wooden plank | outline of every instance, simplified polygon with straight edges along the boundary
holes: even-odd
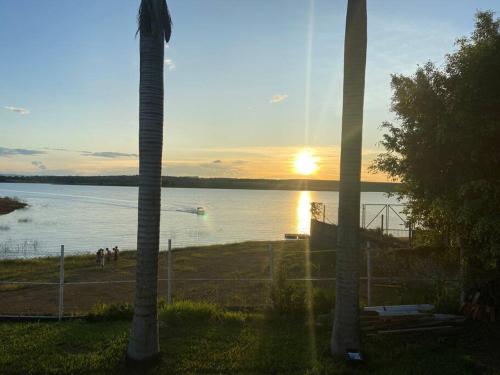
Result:
[[[457,327],[449,325],[445,325],[447,326],[426,327],[414,328],[403,329],[389,330],[384,330],[378,331],[378,334],[391,334],[410,333],[414,333],[430,331],[441,330],[455,330],[458,328]]]
[[[381,306],[365,307],[364,310],[368,312],[376,312],[380,316],[389,316],[412,315],[419,315],[423,312],[430,311],[434,309],[434,305],[426,304],[422,304],[420,305],[401,305],[385,306]]]

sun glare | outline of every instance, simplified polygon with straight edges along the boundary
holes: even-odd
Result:
[[[299,174],[306,175],[310,175],[316,172],[319,168],[317,163],[319,159],[318,157],[315,157],[311,150],[303,150],[297,154],[294,163],[295,172]]]

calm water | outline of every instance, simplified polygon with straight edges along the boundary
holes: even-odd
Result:
[[[0,196],[15,196],[28,203],[29,207],[0,217],[0,256],[15,252],[35,252],[41,255],[58,251],[60,245],[64,244],[67,252],[95,251],[98,247],[112,247],[117,245],[122,249],[136,249],[137,201],[137,187],[115,187],[33,184],[18,184],[0,183]],[[283,239],[284,233],[309,233],[310,202],[314,201],[327,203],[326,217],[329,222],[336,222],[338,193],[332,192],[238,190],[163,188],[162,196],[161,247],[166,248],[168,238],[172,239],[174,247],[226,243],[248,240],[274,240]],[[396,198],[388,198],[384,193],[362,193],[362,203],[397,203]],[[205,207],[206,215],[201,216],[191,213],[199,206]],[[374,207],[367,211],[373,218],[378,208]]]

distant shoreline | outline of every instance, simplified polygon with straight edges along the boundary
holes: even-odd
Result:
[[[280,180],[276,179],[213,178],[162,176],[162,187],[177,188],[193,188],[226,189],[267,190],[286,190],[299,191],[303,190],[314,191],[338,191],[339,181],[333,180],[289,179]],[[0,183],[41,183],[50,184],[73,185],[112,186],[138,186],[138,176],[123,175],[121,176],[0,176]],[[381,192],[392,193],[398,191],[399,183],[371,182],[361,181],[361,191],[366,192]]]

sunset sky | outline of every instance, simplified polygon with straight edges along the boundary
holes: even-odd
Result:
[[[164,174],[182,176],[276,178],[300,178],[293,167],[295,155],[307,146],[317,158],[318,170],[311,178],[338,179],[341,126],[343,40],[347,0],[168,0],[174,25],[171,43],[165,50],[165,113]],[[138,0],[92,0],[78,1],[44,0],[0,0],[0,174],[93,175],[138,173],[138,40],[135,36]],[[450,52],[455,38],[472,32],[475,10],[498,10],[498,0],[370,0],[368,4],[368,50],[366,80],[363,165],[363,180],[382,181],[385,176],[369,174],[366,168],[380,150],[377,145],[382,134],[379,128],[382,121],[395,119],[390,112],[390,73],[408,74],[429,60],[441,65],[445,53]]]

